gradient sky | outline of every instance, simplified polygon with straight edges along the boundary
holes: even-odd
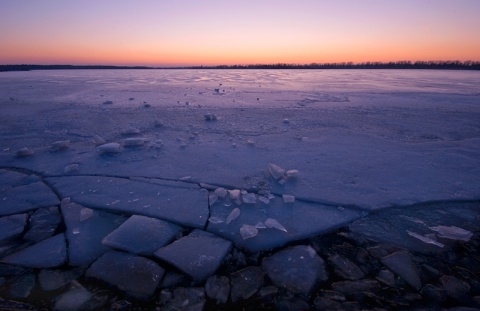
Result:
[[[125,65],[205,65],[224,64],[342,62],[418,60],[469,60],[480,61],[480,0],[233,0],[80,0],[0,0],[0,64],[102,64]]]

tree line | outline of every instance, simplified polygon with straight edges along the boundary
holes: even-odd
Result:
[[[198,66],[157,67],[139,66],[122,66],[100,65],[31,65],[27,64],[15,65],[0,65],[0,71],[18,71],[41,70],[87,69],[432,69],[455,70],[480,70],[480,61],[457,61],[417,61],[413,62],[409,61],[383,62],[363,62],[359,63],[347,62],[318,63],[302,64],[290,64],[286,63],[266,64],[234,65]]]

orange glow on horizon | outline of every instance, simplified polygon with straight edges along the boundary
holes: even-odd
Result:
[[[447,0],[438,0],[434,3],[420,2],[413,0],[389,3],[379,0],[369,0],[369,6],[354,0],[340,0],[336,2],[300,0],[295,2],[283,0],[265,0],[260,3],[250,0],[223,2],[219,0],[207,0],[205,4],[194,1],[176,2],[162,2],[146,0],[140,4],[122,0],[86,1],[71,3],[55,0],[43,4],[29,0],[27,6],[15,0],[4,0],[0,6],[0,29],[9,29],[0,33],[0,64],[86,64],[163,66],[273,64],[278,63],[297,64],[347,62],[432,61],[445,60],[480,61],[480,20],[475,13],[480,11],[480,0],[460,0],[454,3]]]

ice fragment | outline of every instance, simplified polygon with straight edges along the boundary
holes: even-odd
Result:
[[[240,229],[240,233],[242,237],[243,241],[244,240],[255,237],[258,233],[258,229],[254,226],[246,224],[244,224]]]
[[[295,202],[295,196],[291,195],[284,194],[283,196],[282,194],[283,201],[286,203],[291,203]]]
[[[270,199],[266,197],[262,196],[260,196],[258,197],[259,201],[260,201],[265,204],[268,205],[270,203]]]
[[[285,175],[289,178],[293,178],[298,177],[299,173],[299,171],[294,169],[286,171]]]
[[[212,216],[209,218],[209,222],[215,224],[223,223],[224,222],[221,218],[214,216]]]
[[[123,140],[123,146],[126,147],[139,147],[144,145],[145,139],[143,138],[128,138]]]
[[[104,144],[97,147],[97,149],[100,153],[101,154],[120,153],[122,150],[122,148],[120,144],[116,143],[106,143],[108,144]]]
[[[240,214],[240,209],[238,208],[234,208],[229,215],[226,220],[227,225],[228,224],[230,223],[237,218]]]
[[[287,231],[277,220],[272,218],[268,218],[265,222],[266,227],[271,228],[277,229],[281,231],[287,232]]]
[[[230,197],[232,200],[236,200],[240,198],[240,190],[236,189],[232,190],[228,190]]]
[[[102,145],[106,143],[105,139],[104,139],[98,135],[94,135],[93,140],[95,144],[95,145],[99,146],[97,145]]]
[[[242,195],[243,202],[246,204],[255,204],[256,202],[256,197],[255,193],[247,193]]]
[[[458,240],[467,241],[472,237],[473,233],[464,229],[454,226],[436,226],[434,227],[428,227],[432,230],[438,232],[439,237],[441,237],[454,240]]]
[[[275,164],[270,163],[268,166],[269,171],[272,177],[276,180],[277,180],[281,179],[284,175],[285,174],[285,170]]]
[[[444,247],[444,244],[441,243],[429,237],[418,234],[407,230],[407,232],[409,235],[418,239],[425,243],[435,245],[439,247]]]
[[[260,229],[265,229],[267,228],[264,223],[260,222],[258,222],[255,226],[255,228]]]
[[[215,114],[211,113],[206,113],[204,116],[205,120],[208,121],[213,121],[217,120],[217,116]]]
[[[228,192],[225,188],[220,187],[216,189],[215,190],[215,194],[219,197],[221,198],[225,198],[227,196]]]

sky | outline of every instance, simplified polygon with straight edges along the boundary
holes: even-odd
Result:
[[[302,64],[332,62],[398,61],[461,60],[480,61],[480,0],[244,0],[74,0],[0,0],[0,64],[86,64],[168,66],[277,63]]]

